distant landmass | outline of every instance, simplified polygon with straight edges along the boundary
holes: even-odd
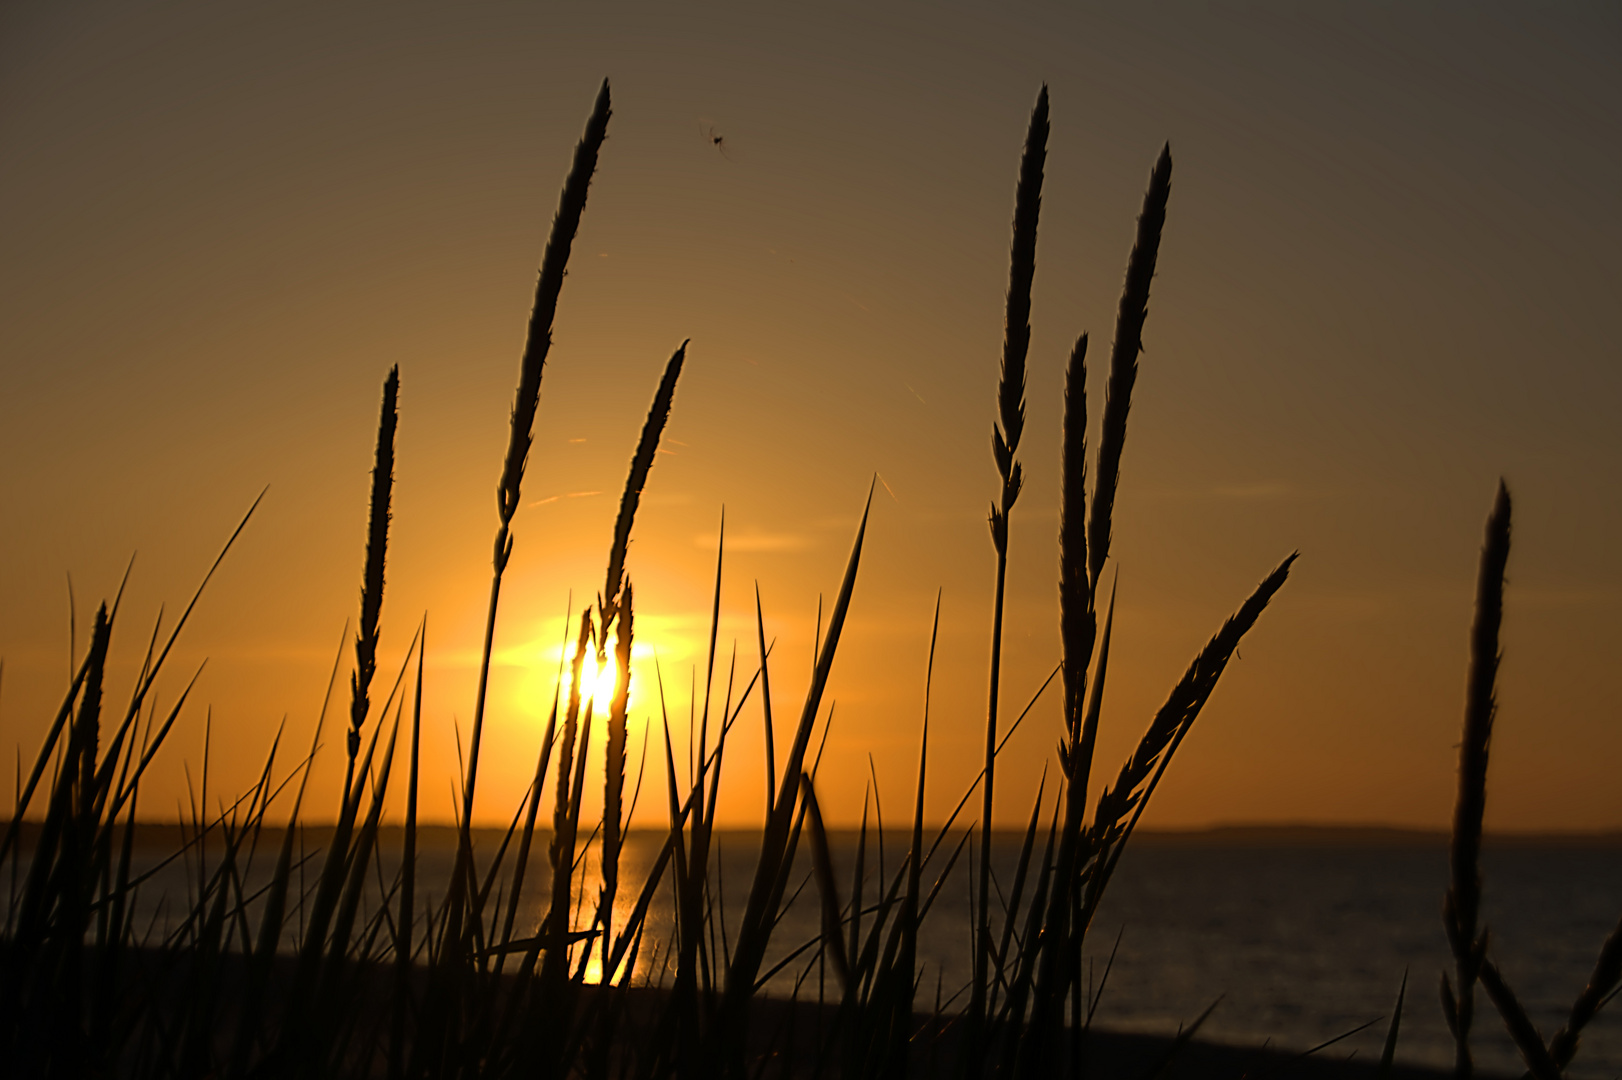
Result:
[[[1450,835],[1447,830],[1377,825],[1295,823],[1291,824],[1229,824],[1194,830],[1138,830],[1130,843],[1146,846],[1274,847],[1439,847],[1448,845]],[[1596,831],[1499,831],[1486,833],[1483,842],[1486,847],[1510,848],[1519,847],[1603,848],[1622,847],[1622,830]]]

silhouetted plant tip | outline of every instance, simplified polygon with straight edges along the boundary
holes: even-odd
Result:
[[[1224,998],[1220,996],[1187,1026],[1180,1026],[1176,1035],[1156,1063],[1144,1076],[1144,1080],[1158,1080],[1185,1049]]]
[[[1169,197],[1172,162],[1168,143],[1155,163],[1138,221],[1136,239],[1129,259],[1117,319],[1100,440],[1099,463],[1089,533],[1089,577],[1095,591],[1110,549],[1112,516],[1132,392],[1136,378],[1151,285],[1154,276]]]
[[[684,341],[668,362],[643,427],[630,469],[617,516],[601,605],[600,623],[606,628],[615,616],[617,599],[621,588],[635,514],[657,453],[659,441],[670,414],[677,382],[681,374],[688,342]]]
[[[1405,969],[1391,1016],[1379,1064],[1379,1080],[1389,1080],[1394,1068],[1395,1053],[1397,1047],[1403,1010],[1408,973]]]
[[[1091,658],[1096,622],[1087,555],[1086,518],[1086,355],[1089,335],[1081,334],[1070,356],[1065,376],[1059,548],[1060,554],[1059,590],[1061,635],[1064,659],[1064,715],[1069,739],[1074,743],[1087,670]]]
[[[1029,348],[1031,295],[1035,271],[1036,243],[1049,126],[1047,89],[1044,84],[1034,108],[1022,158],[1016,196],[1004,343],[998,393],[999,424],[994,424],[993,453],[1004,484],[1001,511],[1005,516],[1020,488],[1019,473],[1014,457],[1023,433],[1027,357]]]
[[[369,690],[375,671],[391,505],[399,375],[397,364],[390,371],[384,385],[371,490],[368,534],[361,600],[361,618],[355,643],[356,667],[351,679],[352,695],[349,731],[347,741],[348,759],[345,792],[352,786],[355,760],[361,745],[361,732],[370,708]]]
[[[520,504],[520,489],[530,447],[544,366],[552,343],[552,326],[572,247],[586,204],[588,191],[611,116],[609,82],[604,79],[584,133],[576,149],[573,164],[562,193],[541,264],[512,413],[510,442],[498,488],[498,508],[502,525],[509,524]],[[497,565],[505,564],[506,554],[498,544]]]
[[[1511,502],[1507,488],[1501,480],[1487,524],[1477,584],[1462,739],[1460,743],[1458,789],[1450,851],[1450,882],[1444,906],[1444,924],[1455,961],[1456,989],[1447,985],[1444,977],[1444,1013],[1456,1043],[1455,1071],[1460,1080],[1469,1080],[1473,1067],[1469,1041],[1473,1015],[1473,990],[1486,949],[1485,935],[1478,931],[1481,884],[1479,862],[1490,742],[1496,705],[1495,682],[1499,659],[1499,634],[1502,620],[1504,577],[1510,548]]]

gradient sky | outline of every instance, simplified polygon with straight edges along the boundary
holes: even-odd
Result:
[[[808,676],[819,593],[833,597],[872,475],[881,475],[854,605],[830,692],[838,706],[819,785],[830,818],[858,820],[871,757],[891,819],[911,800],[932,604],[943,593],[931,740],[930,816],[942,819],[979,768],[994,564],[984,516],[997,484],[989,451],[1017,158],[1038,86],[1050,84],[1052,123],[1034,299],[1023,495],[1013,514],[1004,724],[1058,662],[1056,510],[1063,360],[1083,329],[1101,366],[1148,167],[1168,139],[1177,165],[1115,515],[1120,599],[1098,762],[1111,775],[1198,648],[1282,556],[1299,548],[1298,568],[1233,662],[1145,818],[1161,827],[1258,820],[1444,825],[1451,803],[1476,555],[1494,484],[1505,475],[1516,500],[1489,828],[1622,829],[1622,716],[1612,675],[1622,657],[1622,303],[1622,9],[1613,4],[884,5],[224,4],[12,3],[0,10],[0,739],[29,758],[69,675],[69,573],[80,635],[135,551],[113,683],[126,688],[160,602],[174,615],[259,489],[268,496],[203,600],[162,684],[163,707],[206,656],[208,665],[142,800],[165,816],[197,778],[211,708],[210,799],[250,784],[283,717],[292,746],[307,746],[345,622],[356,615],[378,394],[390,364],[401,365],[397,484],[379,679],[385,696],[421,613],[429,612],[425,816],[449,818],[457,722],[471,717],[500,463],[537,263],[572,150],[601,78],[612,79],[615,113],[562,298],[504,597],[480,783],[479,820],[505,822],[529,782],[569,603],[597,592],[628,459],[664,360],[687,337],[690,356],[631,547],[639,636],[631,753],[657,706],[655,651],[679,739],[707,620],[718,516],[728,516],[722,638],[752,670],[755,581],[774,637],[774,694],[786,732]],[[1058,697],[1046,697],[1009,744],[999,776],[999,821],[1022,822],[1058,734]],[[756,823],[763,799],[759,713],[751,707],[734,737],[722,821]],[[343,769],[337,725],[318,760],[312,806],[332,806]],[[639,818],[660,821],[661,782]]]

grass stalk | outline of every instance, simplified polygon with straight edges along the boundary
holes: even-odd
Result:
[[[1486,941],[1478,926],[1482,885],[1479,864],[1490,743],[1496,706],[1495,693],[1505,574],[1511,539],[1511,500],[1506,486],[1501,480],[1486,528],[1478,576],[1463,729],[1460,746],[1458,790],[1450,848],[1450,882],[1444,905],[1444,925],[1455,962],[1456,990],[1449,987],[1444,973],[1443,1012],[1455,1041],[1455,1074],[1459,1080],[1469,1080],[1473,1067],[1469,1040],[1473,1016],[1473,990],[1484,958]]]
[[[521,487],[531,445],[543,371],[552,343],[552,326],[571,250],[586,204],[588,192],[611,115],[609,84],[603,81],[565,183],[542,260],[511,417],[510,438],[497,491],[498,525],[493,554],[493,571],[464,783],[461,815],[464,837],[470,825],[475,797],[489,673],[502,578],[512,553],[511,523],[521,503]],[[460,873],[453,878],[453,897],[459,890]],[[461,906],[453,900],[452,909],[459,918]],[[472,859],[470,850],[459,858]]]
[[[361,600],[361,618],[355,644],[356,666],[351,679],[351,708],[347,747],[348,756],[344,792],[346,800],[354,780],[355,763],[361,742],[361,731],[369,711],[369,688],[375,672],[384,579],[393,478],[394,445],[398,419],[397,403],[399,380],[398,365],[394,365],[385,381],[379,422],[370,501],[368,534]]]
[[[1154,165],[1138,222],[1136,239],[1129,259],[1118,312],[1100,440],[1098,470],[1091,513],[1088,542],[1089,576],[1094,593],[1109,553],[1112,534],[1111,523],[1132,392],[1135,383],[1149,296],[1169,199],[1172,160],[1168,143]]]
[[[602,885],[598,922],[602,929],[601,948],[604,984],[612,980],[613,972],[607,967],[611,943],[614,900],[618,890],[620,853],[623,840],[623,796],[626,766],[627,717],[634,618],[632,585],[627,579],[618,602],[615,624],[616,636],[616,682],[611,703],[605,754],[605,782],[601,863]]]
[[[1073,774],[1072,762],[1079,742],[1079,724],[1087,670],[1091,662],[1096,624],[1092,586],[1089,573],[1086,514],[1086,359],[1088,335],[1084,333],[1078,339],[1067,364],[1065,379],[1059,540],[1060,560],[1060,625],[1063,650],[1064,711],[1067,745],[1062,748],[1061,759],[1067,777]],[[1081,798],[1084,803],[1086,767],[1082,767]]]
[[[964,1065],[973,1069],[980,1055],[987,1004],[988,966],[992,951],[989,894],[1002,642],[1008,554],[1008,518],[1022,487],[1022,467],[1015,457],[1023,430],[1025,374],[1030,337],[1029,319],[1041,194],[1049,129],[1047,87],[1042,86],[1028,128],[1016,192],[1003,351],[998,392],[998,422],[994,423],[992,449],[1001,482],[1000,498],[990,509],[989,523],[997,560],[983,779],[978,909],[970,1009],[970,1045]]]
[[[464,922],[474,872],[471,829],[494,640],[503,575],[513,552],[512,522],[521,503],[522,483],[532,443],[543,371],[550,351],[556,308],[612,110],[608,80],[603,81],[565,181],[541,263],[511,415],[509,441],[496,494],[498,525],[493,546],[491,584],[485,621],[468,754],[461,774],[458,850],[441,922],[444,944],[431,985],[412,1070],[441,1059],[457,1041],[451,1027],[460,993],[461,963],[469,928]]]
[[[413,960],[413,936],[416,915],[415,898],[422,696],[426,646],[427,615],[425,613],[418,629],[417,667],[412,707],[411,739],[403,838],[399,908],[395,938],[395,980],[388,1064],[390,1080],[399,1080],[403,1076]]]
[[[624,580],[625,566],[635,514],[657,453],[659,441],[670,414],[677,382],[683,367],[688,342],[684,341],[668,361],[640,435],[619,506],[602,599],[599,622],[605,634],[617,611],[617,600]]]

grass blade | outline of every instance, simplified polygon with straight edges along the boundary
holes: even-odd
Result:
[[[1405,970],[1393,1011],[1379,1064],[1378,1080],[1389,1080],[1393,1073],[1395,1053],[1398,1041],[1408,974]]]
[[[842,991],[848,994],[852,988],[850,965],[841,927],[842,906],[838,898],[837,884],[832,868],[831,855],[821,813],[810,777],[802,772],[800,785],[807,810],[814,867],[821,897],[823,948],[830,960]]]

